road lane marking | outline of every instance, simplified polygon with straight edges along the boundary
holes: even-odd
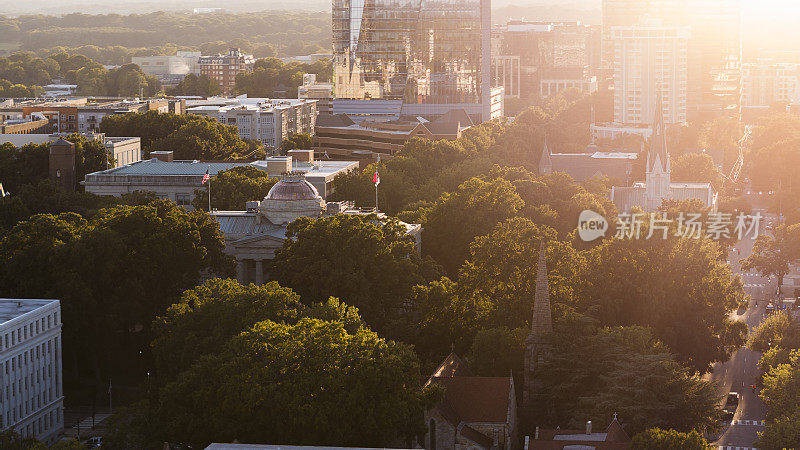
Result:
[[[740,425],[761,426],[765,426],[765,421],[763,420],[754,420],[741,419],[737,420],[733,420],[730,424],[731,425]]]

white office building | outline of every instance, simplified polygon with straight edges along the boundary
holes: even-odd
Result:
[[[224,124],[237,126],[241,139],[249,139],[258,140],[269,149],[275,150],[279,149],[282,142],[292,134],[304,133],[309,135],[313,134],[317,116],[317,99],[285,99],[251,98],[244,95],[234,98],[215,98],[187,103],[187,113],[201,115],[213,118]]]
[[[145,74],[157,77],[163,84],[170,85],[174,85],[180,82],[186,75],[191,74],[200,75],[200,70],[199,61],[201,56],[201,52],[184,51],[179,51],[174,55],[161,55],[132,57],[131,62],[138,65]]]
[[[13,428],[24,437],[33,437],[48,444],[54,444],[63,428],[63,406],[60,302],[56,300],[28,299],[0,299],[0,381],[0,429]]]
[[[650,124],[654,121],[655,100],[660,93],[665,124],[685,123],[687,119],[687,45],[690,33],[687,27],[633,26],[612,28],[612,37],[614,45],[614,123],[635,126]]]

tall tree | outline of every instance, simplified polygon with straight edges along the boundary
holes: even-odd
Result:
[[[789,362],[772,368],[763,378],[764,387],[761,391],[760,396],[767,406],[766,428],[756,444],[761,448],[770,449],[793,448],[800,446],[800,430],[797,426],[800,420],[800,350],[791,351]]]
[[[760,234],[755,241],[751,255],[742,261],[742,269],[747,270],[757,270],[764,276],[776,276],[779,290],[782,286],[783,279],[789,272],[790,265],[800,259],[800,224],[777,226],[771,235],[765,234]]]
[[[223,253],[224,244],[218,224],[204,212],[188,212],[169,201],[157,200],[142,206],[120,205],[102,210],[88,221],[73,213],[57,215],[38,215],[16,225],[0,242],[0,285],[7,295],[38,298],[59,298],[62,302],[64,322],[71,324],[65,331],[65,366],[72,376],[78,375],[80,363],[98,377],[102,372],[126,369],[137,360],[133,357],[149,340],[149,326],[155,316],[165,310],[183,290],[196,284],[202,273],[209,269],[212,273],[229,274],[233,268],[232,260]]]
[[[495,179],[487,182],[474,177],[460,186],[456,192],[444,195],[427,215],[427,219],[423,230],[423,252],[431,256],[444,267],[448,273],[454,273],[467,258],[470,244],[475,237],[488,233],[496,224],[512,217],[523,207],[524,203],[511,183],[502,179]]]
[[[283,323],[270,320],[260,321],[234,335],[223,346],[203,349],[207,353],[160,390],[157,397],[151,397],[149,407],[143,405],[138,411],[140,419],[129,422],[135,425],[112,430],[112,440],[119,449],[134,441],[149,446],[165,441],[184,442],[200,448],[211,442],[241,440],[251,442],[281,442],[298,445],[387,446],[399,439],[409,442],[424,430],[423,413],[435,392],[419,390],[420,366],[410,346],[385,340],[362,325],[350,330],[343,319],[325,320],[307,317]],[[277,292],[275,297],[252,292],[239,296],[246,309],[264,315],[253,301],[263,303],[280,316],[293,319],[296,304],[285,303],[285,295]],[[176,315],[161,331],[180,326],[175,332],[189,338],[184,332],[197,327],[180,324],[198,314]],[[247,317],[238,317],[234,327],[214,325],[212,330],[226,334],[245,324]],[[278,288],[274,286],[247,288],[252,291]],[[223,308],[219,310],[225,318],[233,316]],[[136,424],[147,423],[147,429],[137,429]],[[197,311],[204,317],[211,312]]]
[[[249,166],[240,166],[225,171],[221,171],[210,180],[213,187],[212,198],[212,208],[220,210],[244,210],[247,201],[261,200],[268,194],[270,189],[279,181],[279,177],[270,177],[268,173],[255,167]],[[204,210],[208,208],[208,187],[195,190],[192,206],[196,209]]]
[[[398,333],[398,323],[404,316],[405,304],[411,293],[412,287],[438,276],[438,271],[432,261],[423,259],[418,255],[413,237],[407,234],[406,228],[395,220],[387,220],[372,216],[338,214],[317,219],[301,218],[289,224],[286,233],[287,238],[282,248],[277,251],[270,272],[282,285],[290,287],[299,293],[305,302],[321,302],[332,296],[337,297],[359,309],[365,320],[370,326],[383,332]]]
[[[588,262],[578,284],[582,305],[604,325],[639,325],[652,327],[655,336],[667,345],[681,361],[697,372],[705,372],[713,362],[726,360],[732,351],[744,343],[746,328],[742,322],[731,321],[728,314],[746,300],[741,279],[733,276],[721,253],[719,245],[710,239],[661,238],[656,234],[652,239],[610,240],[592,250],[588,255]]]
[[[606,328],[586,335],[583,330],[561,325],[551,337],[553,350],[536,377],[543,388],[536,401],[542,406],[536,416],[536,423],[548,426],[563,424],[580,427],[587,418],[598,424],[607,424],[616,411],[627,426],[628,432],[633,433],[654,427],[664,427],[687,431],[713,424],[718,415],[718,397],[712,385],[692,376],[656,338],[649,329],[637,326]]]
[[[707,450],[709,447],[707,440],[699,433],[695,429],[688,433],[671,430],[666,430],[658,428],[653,428],[640,433],[634,436],[631,443],[631,448],[637,450],[659,449],[664,450]]]

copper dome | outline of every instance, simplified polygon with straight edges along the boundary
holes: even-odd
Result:
[[[320,198],[318,191],[311,183],[306,180],[303,174],[288,174],[281,177],[281,180],[272,187],[264,200],[315,200]]]

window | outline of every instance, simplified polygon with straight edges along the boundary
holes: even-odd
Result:
[[[190,206],[191,202],[190,195],[186,194],[176,194],[176,201],[179,206]]]
[[[429,444],[430,442],[429,449],[432,450],[436,450],[436,423],[434,419],[431,419],[429,423]]]

